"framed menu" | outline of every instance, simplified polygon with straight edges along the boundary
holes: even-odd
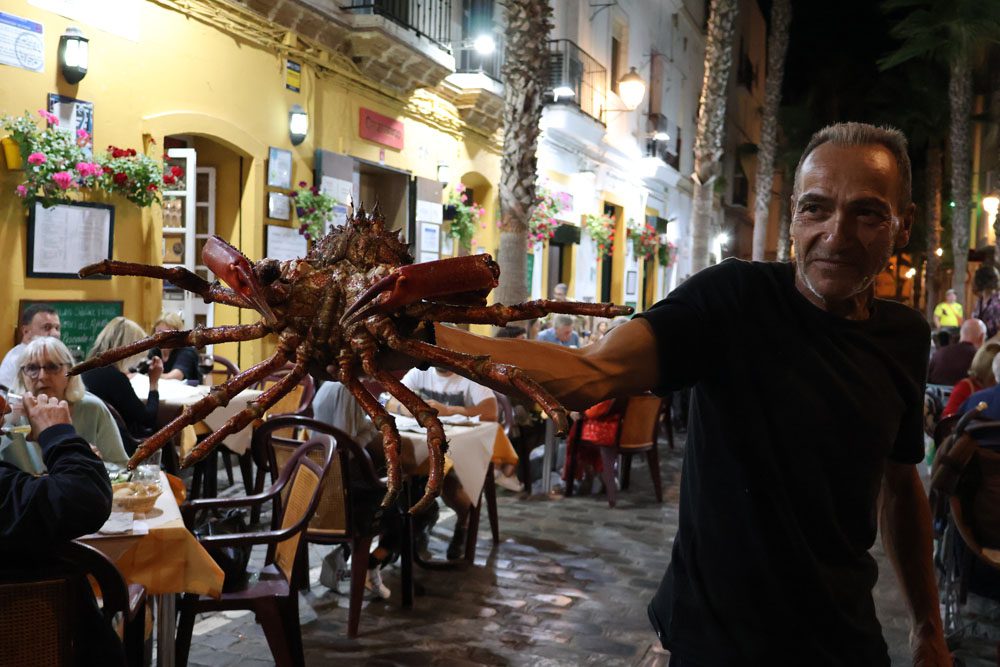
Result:
[[[308,252],[307,241],[296,229],[275,225],[266,225],[266,240],[265,255],[269,258],[284,261],[304,257]]]
[[[112,257],[115,208],[111,205],[82,202],[63,203],[46,209],[37,201],[29,214],[27,248],[27,277],[78,279],[78,270],[85,266]],[[90,278],[110,280],[110,276],[93,276]]]

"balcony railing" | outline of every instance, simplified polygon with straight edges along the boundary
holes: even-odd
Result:
[[[457,64],[456,71],[460,73],[481,73],[499,82],[503,83],[502,69],[505,59],[505,37],[502,33],[498,32],[491,35],[494,40],[495,47],[492,53],[484,55],[475,49],[472,42],[468,40],[457,46],[456,57]]]
[[[358,14],[376,14],[382,16],[433,41],[445,51],[451,52],[452,0],[353,0],[343,8]]]
[[[606,104],[607,88],[607,70],[591,56],[569,39],[549,40],[549,70],[546,91],[548,104],[572,104],[585,113],[602,123]]]

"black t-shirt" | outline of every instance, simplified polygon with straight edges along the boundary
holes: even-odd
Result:
[[[159,395],[157,390],[149,391],[146,404],[139,399],[131,385],[128,377],[114,366],[104,366],[85,371],[80,375],[87,390],[115,409],[124,420],[128,434],[139,439],[152,433],[157,423]]]
[[[164,360],[164,373],[177,369],[182,371],[184,380],[194,380],[201,381],[201,374],[199,368],[199,356],[197,350],[193,347],[172,348],[169,357]],[[158,348],[153,348],[149,353],[148,357],[157,356],[162,357],[162,351]]]
[[[812,305],[794,286],[794,265],[730,260],[697,274],[644,314],[656,334],[663,391],[694,386],[681,486],[679,524],[669,567],[648,610],[665,647],[696,665],[889,665],[889,660],[871,595],[878,569],[869,552],[876,535],[876,502],[886,457],[901,463],[916,463],[923,457],[922,400],[929,348],[929,327],[918,313],[900,304],[875,299],[869,320],[853,321],[834,316]]]

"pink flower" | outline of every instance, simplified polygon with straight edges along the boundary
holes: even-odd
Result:
[[[79,141],[86,142],[91,138],[89,134],[86,130],[82,129],[77,129],[76,134]]]
[[[481,207],[479,209],[479,214],[480,216],[485,215],[485,208]]]
[[[480,229],[486,229],[486,223],[481,223],[480,227],[482,228]]]
[[[460,198],[461,202],[463,203],[467,203],[467,196],[464,194],[462,194]]]
[[[39,109],[38,112],[41,117],[50,125],[55,126],[59,126],[59,121],[58,117],[51,113],[45,110]]]
[[[52,177],[59,187],[64,190],[68,189],[71,185],[73,180],[73,174],[68,171],[55,172]]]
[[[34,165],[40,165],[46,162],[47,158],[45,154],[38,152],[36,152],[29,155],[28,160],[29,164]]]
[[[26,186],[23,184],[16,186],[16,195],[23,199],[27,197],[28,193]]]
[[[455,191],[459,193],[461,193],[467,188],[464,184],[460,182],[455,187]]]
[[[102,172],[102,169],[100,165],[94,163],[84,162],[80,162],[76,164],[76,170],[80,175],[82,177],[88,177],[96,175]]]

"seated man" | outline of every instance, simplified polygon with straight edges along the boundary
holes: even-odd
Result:
[[[18,558],[42,558],[59,544],[98,530],[110,515],[112,504],[112,489],[104,466],[89,444],[76,434],[70,418],[70,408],[66,401],[40,394],[37,398],[28,392],[23,399],[23,407],[35,438],[42,448],[47,474],[38,476],[23,471],[11,464],[0,461],[0,560],[9,563]],[[124,658],[121,644],[116,634],[97,609],[87,581],[82,578],[73,641],[78,664],[123,664]],[[6,401],[0,396],[0,415],[8,411]]]
[[[428,405],[438,411],[439,416],[459,415],[476,416],[483,421],[498,421],[497,401],[492,391],[448,370],[433,367],[425,371],[414,368],[408,371],[402,379],[402,383],[423,399]],[[474,503],[465,491],[454,472],[450,471],[443,480],[441,498],[456,514],[456,528],[447,550],[448,559],[453,560],[461,557],[464,550],[469,512]],[[409,416],[410,412],[394,398],[385,405],[389,411]]]
[[[574,330],[575,319],[572,315],[564,314],[558,314],[553,319],[553,327],[544,330],[539,334],[537,339],[544,342],[555,343],[563,346],[576,348],[580,347],[580,342],[578,334]]]
[[[928,380],[929,384],[953,385],[966,377],[976,351],[984,344],[987,332],[985,324],[981,320],[973,318],[965,321],[962,325],[960,331],[960,338],[957,343],[938,348],[931,357],[928,370]]]

